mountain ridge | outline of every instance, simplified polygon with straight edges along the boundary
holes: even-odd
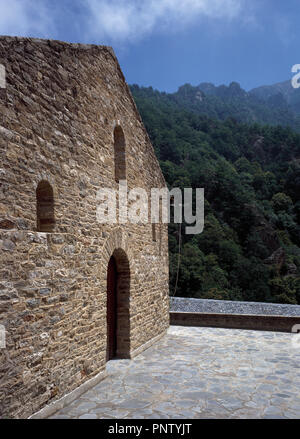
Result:
[[[196,86],[187,83],[180,86],[176,92],[172,93],[160,92],[150,87],[141,87],[137,85],[131,85],[132,92],[134,90],[145,97],[153,93],[158,97],[166,102],[196,113],[220,120],[225,120],[228,118],[233,118],[240,122],[288,126],[300,133],[300,89],[294,89],[290,81],[285,81],[274,85],[257,87],[247,92],[242,88],[238,82],[231,82],[228,86],[224,85],[216,86],[212,83],[207,82],[203,82]]]

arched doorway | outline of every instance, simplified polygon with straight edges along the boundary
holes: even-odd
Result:
[[[107,345],[106,360],[108,361],[116,357],[117,337],[117,271],[115,259],[112,255],[109,261],[107,275]]]
[[[116,358],[130,358],[130,273],[129,262],[126,253],[121,249],[116,249],[113,253],[109,261],[107,269],[107,338],[106,361]]]

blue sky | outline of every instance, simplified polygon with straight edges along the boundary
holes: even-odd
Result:
[[[232,81],[237,81],[247,90],[257,86],[279,82],[292,77],[291,66],[300,63],[300,0],[85,0],[0,0],[0,34],[29,36],[58,39],[66,41],[111,45],[114,49],[126,78],[127,82],[147,86],[170,92],[176,91],[179,86],[185,83],[196,85],[202,82],[212,82],[218,85],[223,83],[228,84]]]

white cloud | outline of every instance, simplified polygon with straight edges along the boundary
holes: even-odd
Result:
[[[175,31],[184,27],[198,20],[202,17],[211,18],[222,18],[231,19],[236,17],[240,14],[244,0],[85,0],[90,13],[90,34],[99,37],[105,37],[113,41],[135,40],[157,31]]]
[[[0,35],[32,36],[43,37],[48,36],[53,29],[53,23],[51,13],[42,0],[0,0]]]
[[[79,40],[89,41],[100,40],[104,42],[122,42],[135,41],[153,33],[170,32],[176,32],[187,27],[202,18],[207,19],[232,19],[242,15],[243,6],[250,0],[72,0],[15,0],[0,0],[0,34],[30,36],[59,39],[61,31],[65,34],[65,25],[70,32],[75,32]]]

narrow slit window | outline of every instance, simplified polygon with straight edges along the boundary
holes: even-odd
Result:
[[[122,128],[119,126],[117,126],[114,131],[114,149],[115,171],[115,181],[118,182],[122,180],[126,180],[126,152],[125,137]]]
[[[152,238],[153,242],[156,242],[157,241],[156,230],[156,224],[152,224]]]
[[[37,213],[37,230],[40,232],[53,232],[55,224],[54,209],[54,199],[53,188],[47,181],[43,181],[39,183],[36,191]]]
[[[163,228],[162,224],[160,224],[159,233],[159,253],[160,257],[162,253],[162,238]]]

